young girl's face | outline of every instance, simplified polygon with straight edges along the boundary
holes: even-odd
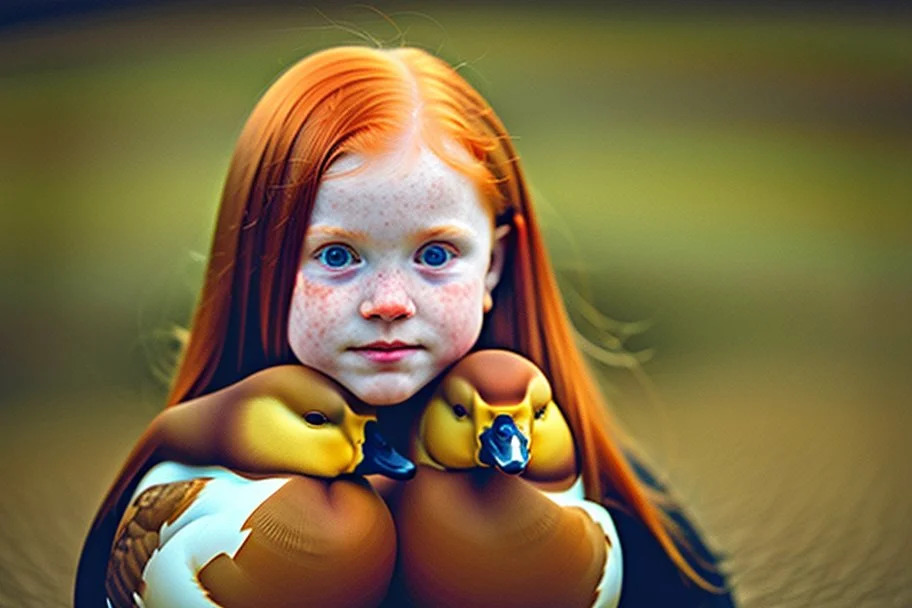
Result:
[[[321,184],[303,246],[302,259],[290,306],[288,338],[292,351],[302,363],[328,374],[370,405],[387,405],[404,401],[472,348],[481,330],[485,303],[499,278],[503,255],[502,237],[495,239],[491,215],[484,207],[474,184],[422,146],[416,154],[398,150],[368,161],[353,155],[339,160]]]

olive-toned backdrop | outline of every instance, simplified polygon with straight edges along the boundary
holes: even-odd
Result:
[[[592,363],[615,402],[615,414],[646,449],[714,545],[726,552],[736,594],[743,606],[911,606],[912,598],[910,510],[912,306],[912,20],[900,12],[792,10],[746,13],[705,6],[688,12],[601,10],[568,7],[547,11],[503,5],[457,9],[434,5],[316,10],[306,5],[255,7],[238,3],[100,11],[0,25],[0,476],[0,606],[68,606],[77,553],[91,516],[126,452],[162,404],[174,326],[186,322],[198,288],[220,190],[235,138],[257,97],[285,67],[313,50],[340,43],[419,44],[452,61],[490,100],[516,138],[571,310],[582,332],[597,341],[599,320],[587,315],[580,294],[613,320],[644,321],[629,348],[642,352],[653,390],[627,372]]]

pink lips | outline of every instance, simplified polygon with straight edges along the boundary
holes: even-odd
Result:
[[[413,353],[421,349],[420,346],[408,344],[397,340],[392,342],[382,341],[377,341],[350,349],[359,354],[376,363],[394,363],[403,359]]]

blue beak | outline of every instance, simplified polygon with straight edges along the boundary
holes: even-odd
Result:
[[[502,414],[496,417],[491,427],[486,428],[480,435],[481,449],[479,455],[479,459],[482,463],[499,469],[505,473],[513,475],[518,474],[525,470],[529,461],[528,440],[519,430],[510,416]]]
[[[393,447],[389,445],[379,431],[379,425],[372,420],[365,425],[365,441],[362,447],[363,457],[362,461],[353,472],[358,475],[381,474],[396,480],[407,480],[413,478],[416,472],[416,466],[409,460],[397,452]]]

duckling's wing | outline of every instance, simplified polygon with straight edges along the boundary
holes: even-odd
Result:
[[[113,541],[121,518],[139,481],[148,470],[160,460],[156,438],[147,431],[137,443],[108,492],[92,523],[81,552],[77,570],[74,594],[74,608],[106,608],[105,587],[104,581]]]
[[[673,606],[681,608],[732,608],[736,605],[730,592],[716,594],[701,588],[683,575],[647,527],[638,519],[623,510],[607,505],[614,522],[624,553],[624,573],[619,608],[627,608],[643,606]],[[726,578],[720,567],[720,559],[708,547],[686,513],[680,506],[673,504],[664,510],[678,526],[689,547],[680,547],[683,554],[693,568],[711,584],[723,589],[728,589]],[[642,482],[658,492],[667,493],[668,489],[658,481],[646,465],[629,452],[627,457]]]
[[[142,492],[127,508],[122,523],[117,531],[109,562],[105,585],[108,598],[114,606],[134,606],[134,593],[141,593],[143,571],[150,558],[159,545],[159,533],[164,523],[176,519],[191,503],[208,482],[204,478],[153,486]]]

